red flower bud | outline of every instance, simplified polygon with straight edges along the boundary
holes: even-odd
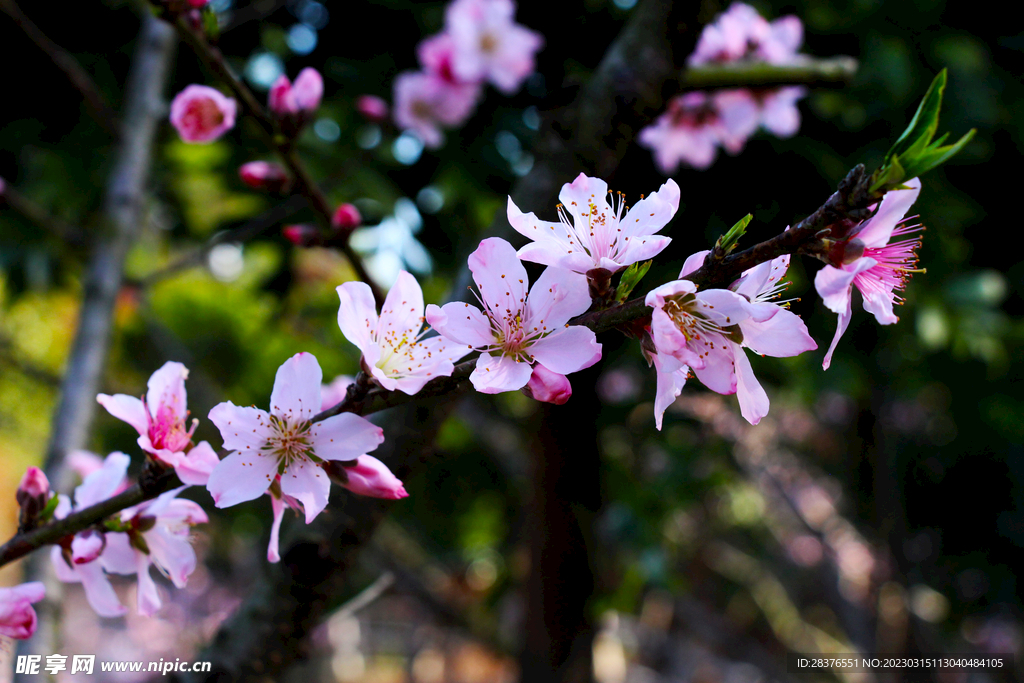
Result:
[[[371,122],[380,122],[387,118],[389,110],[387,103],[382,99],[378,97],[370,95],[362,95],[356,99],[356,110],[366,119]]]
[[[283,236],[297,246],[304,247],[316,246],[322,243],[320,232],[314,226],[303,224],[285,226],[282,230]]]
[[[29,467],[23,477],[16,492],[16,500],[20,508],[20,517],[22,526],[32,526],[41,512],[45,509],[50,497],[50,488],[48,480],[44,472],[37,467]]]
[[[355,206],[349,203],[346,203],[339,206],[334,213],[332,217],[331,223],[335,230],[346,235],[361,225],[362,221],[361,214]]]
[[[239,167],[239,176],[245,184],[255,189],[273,193],[283,193],[290,184],[290,180],[284,168],[276,163],[261,161],[251,161]]]

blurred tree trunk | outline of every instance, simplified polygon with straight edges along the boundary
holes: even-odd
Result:
[[[601,501],[599,459],[595,419],[601,406],[594,389],[599,371],[594,368],[572,376],[574,395],[565,406],[542,405],[529,426],[532,433],[530,443],[532,474],[532,491],[526,531],[530,538],[530,572],[526,586],[526,612],[523,647],[520,658],[522,681],[532,683],[585,683],[591,680],[591,646],[594,630],[587,607],[595,588],[593,564],[592,523]]]

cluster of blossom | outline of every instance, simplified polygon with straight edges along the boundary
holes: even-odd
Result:
[[[482,394],[521,390],[538,400],[562,405],[573,393],[567,375],[599,362],[603,350],[591,328],[569,322],[592,307],[591,281],[657,256],[671,241],[658,233],[677,213],[681,191],[672,179],[631,207],[612,197],[604,181],[581,174],[560,189],[559,223],[546,222],[520,210],[509,198],[507,213],[511,227],[531,241],[518,250],[501,238],[484,239],[469,258],[479,307],[462,302],[425,306],[420,284],[403,270],[378,313],[370,288],[360,281],[340,284],[338,322],[343,335],[359,349],[366,379],[389,391],[417,394],[431,379],[452,375],[455,363],[474,351],[480,352],[469,380]],[[205,486],[220,509],[269,495],[274,516],[267,560],[279,561],[278,537],[285,508],[293,508],[309,523],[327,506],[332,480],[357,494],[388,499],[407,497],[403,484],[383,463],[367,454],[384,441],[383,431],[361,416],[336,410],[354,380],[343,376],[324,386],[318,360],[300,352],[278,368],[268,411],[221,402],[208,413],[229,453],[222,460],[207,442],[192,443],[198,419],[189,424],[185,386],[188,371],[181,363],[168,362],[150,377],[146,397],[98,394],[98,403],[139,432],[138,445],[155,465],[173,469],[184,485],[64,539],[52,548],[52,562],[61,581],[82,583],[89,603],[103,617],[124,614],[107,574],[137,574],[139,612],[150,615],[160,608],[161,600],[149,569],[154,565],[181,588],[197,564],[189,539],[190,527],[208,520],[199,504],[177,497],[187,486]],[[726,288],[700,289],[687,277],[703,265],[710,251],[701,251],[686,258],[678,279],[649,291],[644,302],[654,310],[640,347],[657,374],[655,421],[660,430],[663,416],[692,373],[713,392],[737,395],[742,416],[754,425],[768,413],[769,402],[743,349],[775,357],[793,356],[818,348],[801,319],[780,300],[790,256],[783,255],[750,268]],[[818,272],[815,284],[827,307],[839,314],[838,328],[823,368],[850,322],[852,288],[862,292],[865,307],[882,324],[894,323],[893,305],[915,267],[920,237],[890,241],[921,229],[904,218],[921,190],[917,178],[886,194],[869,219],[828,241],[831,264]],[[17,493],[23,520],[41,520],[49,509],[56,520],[112,497],[127,487],[128,456],[115,451],[104,459],[76,452],[70,459],[83,478],[72,499],[60,494],[54,502],[43,472],[30,467]],[[0,633],[26,638],[36,626],[32,603],[43,598],[41,583],[0,590]],[[531,287],[523,260],[547,266]]]
[[[427,147],[437,148],[442,144],[444,137],[441,129],[459,126],[471,115],[480,97],[484,83],[488,82],[506,94],[514,93],[534,70],[534,55],[543,45],[543,36],[514,22],[515,0],[454,0],[445,10],[445,31],[421,41],[417,51],[421,71],[401,73],[394,81],[394,120],[398,126],[417,135]],[[357,107],[370,119],[381,119],[384,110],[378,100],[363,97]]]
[[[652,150],[659,169],[666,174],[672,174],[682,162],[698,169],[706,169],[714,162],[719,146],[731,154],[739,154],[748,139],[760,127],[779,137],[790,137],[796,133],[800,124],[800,115],[796,103],[807,91],[798,85],[774,89],[730,89],[710,93],[695,91],[674,98],[657,121],[640,132],[639,142]],[[788,15],[769,23],[751,6],[737,2],[703,30],[695,50],[687,62],[692,67],[713,63],[750,62],[785,64],[799,61],[797,51],[802,43],[803,29],[799,17]]]

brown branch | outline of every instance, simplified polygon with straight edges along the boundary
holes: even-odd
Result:
[[[280,132],[277,123],[259,102],[253,93],[228,65],[219,49],[211,45],[202,33],[193,28],[183,17],[176,17],[174,24],[181,36],[211,72],[227,86],[249,112],[256,119],[269,147],[276,151],[290,171],[294,180],[294,191],[306,199],[316,214],[322,229],[329,230],[333,210],[328,200],[299,158],[292,141]],[[384,302],[384,294],[367,272],[361,259],[347,242],[338,246],[351,264],[358,278],[370,287],[379,306]]]
[[[55,43],[33,22],[24,14],[14,0],[0,0],[0,10],[7,14],[13,21],[39,49],[43,51],[64,74],[70,82],[81,94],[92,116],[96,122],[115,138],[120,135],[121,128],[118,116],[108,103],[103,95],[90,76],[70,53]]]

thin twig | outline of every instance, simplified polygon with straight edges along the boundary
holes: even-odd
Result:
[[[120,135],[121,129],[119,118],[90,76],[71,54],[51,40],[41,29],[24,14],[14,0],[0,0],[0,10],[7,14],[29,39],[39,47],[65,75],[71,83],[81,94],[93,118],[109,133],[116,138]]]
[[[0,208],[5,204],[10,208],[51,236],[71,247],[80,247],[85,246],[86,242],[85,236],[81,230],[48,213],[45,209],[26,197],[8,184],[3,189],[0,198]]]
[[[174,21],[178,32],[206,66],[217,78],[224,82],[252,116],[256,118],[268,145],[276,151],[290,171],[294,179],[294,188],[297,193],[306,198],[314,211],[323,229],[329,229],[333,210],[328,200],[299,158],[292,141],[279,132],[276,122],[259,102],[253,93],[228,65],[221,52],[207,41],[204,35],[192,27],[185,19],[179,17]],[[365,269],[363,262],[348,243],[343,243],[339,247],[351,264],[358,278],[370,287],[379,306],[384,302],[384,294]]]
[[[294,196],[283,202],[235,229],[221,232],[213,236],[205,243],[166,266],[142,278],[138,283],[142,288],[147,288],[184,270],[198,266],[203,263],[210,251],[219,244],[234,243],[245,243],[265,233],[306,206],[306,200],[302,197]]]
[[[374,602],[395,583],[395,577],[392,572],[386,571],[372,583],[351,599],[342,605],[335,613],[335,618],[344,619],[350,617]]]
[[[848,84],[858,69],[858,60],[848,56],[837,56],[821,59],[807,57],[789,64],[778,65],[759,62],[737,62],[718,64],[704,64],[687,68],[680,77],[681,85],[688,89],[734,87],[761,87],[766,86]]]

